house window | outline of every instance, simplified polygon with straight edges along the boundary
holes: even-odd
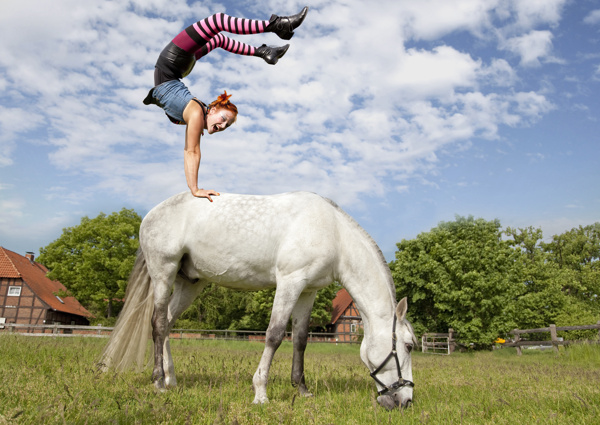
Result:
[[[356,333],[357,329],[357,325],[353,323],[353,324],[350,325],[350,332],[352,333]]]
[[[21,287],[19,286],[9,286],[7,296],[20,296],[21,294]]]

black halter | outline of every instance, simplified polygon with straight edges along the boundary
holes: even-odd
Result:
[[[403,379],[402,377],[400,365],[396,349],[397,338],[396,333],[396,326],[397,318],[394,313],[394,318],[392,334],[392,351],[381,364],[380,366],[370,373],[370,375],[377,383],[384,388],[378,392],[379,396],[393,391],[405,386],[414,387],[414,383],[411,381]],[[396,365],[398,374],[398,380],[387,386],[380,380],[375,375],[394,357]]]

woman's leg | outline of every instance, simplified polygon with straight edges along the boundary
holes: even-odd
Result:
[[[206,55],[211,51],[218,47],[235,54],[253,56],[255,52],[256,48],[247,44],[229,38],[222,34],[217,34],[211,38],[195,52],[196,61],[197,60]]]
[[[289,47],[289,44],[279,47],[263,45],[257,48],[249,45],[229,38],[222,34],[218,34],[212,38],[195,53],[196,61],[214,49],[218,47],[232,53],[250,56],[257,56],[262,58],[269,64],[274,65],[285,54]]]
[[[273,14],[269,20],[253,20],[249,19],[232,17],[223,13],[218,13],[213,15],[198,22],[192,26],[201,37],[207,41],[220,32],[225,31],[236,34],[256,34],[266,32],[273,32],[283,39],[289,40],[294,34],[294,29],[301,25],[307,14],[308,7],[304,7],[300,13],[290,16],[280,16]]]
[[[249,19],[232,17],[223,13],[218,13],[199,21],[193,25],[194,29],[207,41],[221,31],[225,31],[236,34],[256,34],[265,32],[269,24],[269,20],[253,20]]]

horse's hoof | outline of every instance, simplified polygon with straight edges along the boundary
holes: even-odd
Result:
[[[253,399],[253,404],[265,404],[269,402],[268,398],[266,397],[255,397],[254,401]]]
[[[164,379],[158,379],[153,381],[154,386],[157,390],[162,391],[166,391]]]

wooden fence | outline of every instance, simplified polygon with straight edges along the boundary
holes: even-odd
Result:
[[[426,333],[422,335],[421,344],[422,353],[436,354],[449,355],[455,350],[456,344],[454,338],[454,331],[451,327],[448,333]]]
[[[16,324],[14,323],[3,323],[0,327],[0,333],[17,333],[30,336],[43,336],[66,337],[78,336],[89,337],[98,337],[102,338],[110,336],[113,327],[96,326],[58,325],[59,324],[47,325]],[[173,329],[170,334],[170,339],[229,340],[265,341],[266,331],[228,330]],[[346,335],[356,336],[356,334],[351,332],[343,333],[316,333],[310,332],[308,339],[309,342],[322,342],[339,344],[356,343],[358,341],[342,341],[341,336]],[[285,340],[292,341],[292,332],[286,332]]]
[[[518,330],[520,329],[515,329],[509,334],[514,335],[513,342],[502,344],[505,346],[512,347],[516,347],[517,351],[517,355],[522,355],[522,346],[542,346],[553,347],[554,351],[558,353],[558,345],[568,345],[579,341],[566,341],[560,340],[557,336],[557,332],[562,331],[585,330],[589,330],[598,329],[599,340],[600,338],[600,320],[595,325],[571,326],[558,327],[553,324],[546,328],[530,329]],[[522,340],[520,335],[534,333],[542,333],[545,332],[550,332],[551,337],[551,341],[536,341]]]

